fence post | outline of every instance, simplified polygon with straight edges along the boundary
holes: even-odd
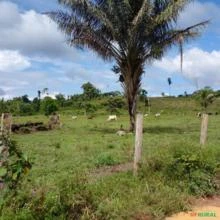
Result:
[[[134,161],[133,173],[136,177],[138,170],[141,159],[142,148],[143,132],[143,114],[137,114],[136,119],[136,125],[135,140],[135,144]]]
[[[1,135],[3,135],[4,123],[4,113],[2,113],[1,118],[1,127],[0,131]]]
[[[202,114],[201,130],[200,140],[200,144],[202,145],[205,145],[207,139],[208,123],[208,114]]]

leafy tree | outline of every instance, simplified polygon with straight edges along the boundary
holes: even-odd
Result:
[[[59,94],[55,96],[59,106],[62,107],[64,106],[65,100],[65,96],[63,94]]]
[[[194,95],[195,98],[199,101],[201,106],[206,113],[207,111],[207,109],[209,105],[213,103],[216,97],[216,95],[213,90],[213,89],[209,87],[205,87],[205,88],[195,92]]]
[[[94,85],[89,82],[86,83],[82,85],[82,86],[84,98],[87,100],[90,100],[96,98],[100,95],[100,90],[97,89],[97,87],[96,89]]]
[[[1,114],[8,111],[8,107],[6,101],[5,103],[4,99],[1,99],[0,102],[0,114]]]
[[[19,108],[19,114],[22,115],[32,115],[34,111],[33,110],[33,106],[29,103],[20,103]]]
[[[107,102],[103,104],[107,107],[107,112],[108,110],[111,114],[115,113],[118,113],[118,110],[123,108],[124,106],[125,108],[125,103],[122,97],[113,97],[109,98]]]
[[[22,101],[22,102],[27,103],[31,103],[31,102],[28,97],[28,95],[24,95],[21,97]]]
[[[147,97],[148,92],[144,89],[141,89],[139,92],[139,96],[141,101],[145,102],[145,101]]]
[[[88,117],[94,116],[94,114],[97,110],[97,108],[94,104],[88,103],[84,102],[86,103],[82,103],[84,104],[82,105],[85,111],[85,115]]]
[[[135,120],[138,92],[141,86],[141,79],[144,72],[144,68],[145,64],[152,60],[161,58],[169,47],[177,43],[180,47],[181,57],[181,63],[182,65],[183,43],[198,34],[200,27],[204,26],[208,22],[203,22],[184,29],[176,29],[176,22],[180,13],[191,0],[98,0],[59,0],[59,3],[67,7],[69,10],[48,13],[53,20],[58,23],[59,27],[67,36],[69,44],[83,48],[88,48],[93,50],[101,57],[105,60],[111,60],[115,61],[114,73],[119,74],[119,81],[121,82],[127,100],[130,119],[130,128],[133,132],[135,125]]]
[[[40,110],[40,99],[38,98],[34,98],[32,102],[34,112],[39,112]]]
[[[42,109],[44,113],[46,116],[50,115],[58,110],[58,107],[55,99],[54,101],[53,99],[49,97],[45,97],[42,103]]]

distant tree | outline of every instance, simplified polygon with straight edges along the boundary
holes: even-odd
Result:
[[[55,96],[58,104],[60,107],[64,107],[65,100],[65,96],[63,94],[59,94]]]
[[[184,93],[185,98],[186,97],[188,97],[188,94],[186,90]]]
[[[108,99],[106,103],[103,104],[106,106],[106,110],[111,114],[116,113],[118,113],[118,110],[126,107],[126,105],[124,99],[121,97],[112,97]]]
[[[163,91],[161,94],[162,97],[165,97],[165,93]]]
[[[30,103],[20,103],[19,108],[19,114],[22,115],[33,115],[34,112],[33,107]]]
[[[87,100],[90,100],[98,97],[100,94],[101,93],[99,89],[97,89],[94,85],[89,82],[86,83],[82,85],[82,86],[84,98]]]
[[[45,98],[44,99],[42,103],[42,109],[44,113],[46,116],[50,115],[58,110],[58,106],[57,105],[56,100],[51,99],[53,98],[47,97]]]
[[[41,100],[41,92],[42,91],[38,90],[38,99]]]
[[[3,98],[0,100],[0,114],[7,112],[8,112],[8,106],[6,102],[5,102]]]
[[[167,80],[169,87],[169,96],[171,96],[171,89],[172,81],[170,77],[169,76]]]
[[[31,103],[31,102],[28,97],[28,95],[23,95],[21,98],[22,102],[27,103]]]
[[[216,95],[212,88],[208,87],[204,87],[206,88],[197,91],[193,94],[195,98],[199,101],[202,108],[206,113],[207,111],[207,109],[209,105],[213,103],[216,97]]]
[[[39,112],[40,110],[40,99],[36,97],[36,98],[33,99],[32,103],[34,112]]]
[[[49,95],[49,89],[48,88],[44,88],[42,91],[43,94],[48,95]]]
[[[96,105],[90,103],[84,102],[82,106],[83,106],[85,111],[85,115],[88,117],[92,117],[91,116],[93,117],[95,113],[97,110],[97,109]]]
[[[144,89],[140,89],[139,93],[140,101],[145,102],[145,101],[147,97],[148,92]]]

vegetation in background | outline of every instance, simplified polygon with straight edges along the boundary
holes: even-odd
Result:
[[[207,109],[214,101],[218,95],[218,92],[215,93],[212,88],[208,87],[204,87],[206,88],[199,90],[195,92],[194,93],[193,95],[200,104],[202,108],[202,112],[203,111],[207,113]]]
[[[53,99],[49,97],[46,97],[42,102],[42,109],[45,115],[48,116],[57,111],[58,110],[58,106],[56,101]]]

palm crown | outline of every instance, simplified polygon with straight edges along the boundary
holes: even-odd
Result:
[[[182,65],[183,42],[198,35],[201,27],[208,23],[207,21],[182,29],[177,29],[175,25],[179,14],[191,0],[59,0],[60,3],[67,7],[67,10],[52,12],[49,13],[50,17],[58,23],[60,29],[67,35],[68,44],[84,48],[90,48],[105,60],[111,60],[115,61],[114,71],[120,75],[120,80],[124,89],[125,95],[127,99],[129,115],[130,115],[131,130],[134,130],[134,126],[137,98],[138,92],[141,86],[141,78],[144,72],[144,65],[150,61],[161,58],[166,50],[168,48],[174,44],[178,44],[181,52],[181,63]]]

